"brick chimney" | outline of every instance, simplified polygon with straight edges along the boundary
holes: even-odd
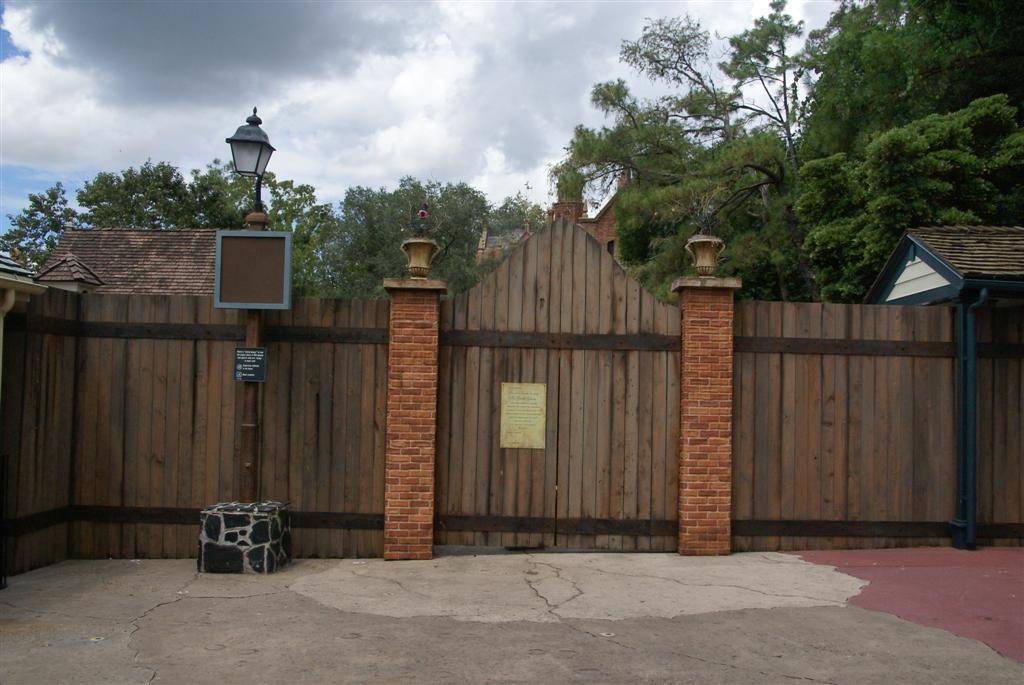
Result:
[[[554,220],[565,218],[576,224],[581,219],[587,218],[587,212],[586,203],[581,200],[559,200],[553,204],[549,213],[549,219]]]

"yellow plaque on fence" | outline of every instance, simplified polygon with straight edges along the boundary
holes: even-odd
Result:
[[[501,408],[500,447],[516,449],[545,449],[546,400],[546,384],[534,383],[501,383]]]

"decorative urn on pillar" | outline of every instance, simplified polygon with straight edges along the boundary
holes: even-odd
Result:
[[[410,277],[417,279],[424,279],[428,277],[431,264],[439,250],[437,243],[426,236],[427,228],[427,221],[429,216],[427,203],[424,203],[418,212],[412,226],[413,236],[402,243],[401,248],[407,258],[407,270]]]
[[[719,259],[725,247],[724,241],[719,237],[701,231],[691,236],[684,247],[694,260],[695,268],[698,275],[703,276],[713,275],[717,267]]]

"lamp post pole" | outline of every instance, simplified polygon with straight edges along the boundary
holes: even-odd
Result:
[[[240,485],[240,502],[258,502],[260,475],[260,430],[261,418],[259,409],[259,382],[245,381],[243,391],[243,410],[240,437],[240,467],[239,471]],[[263,315],[262,310],[248,308],[245,312],[245,346],[249,348],[262,347],[263,327]],[[248,230],[266,230],[267,216],[257,204],[257,210],[250,213],[245,218]]]
[[[268,220],[261,201],[262,178],[271,155],[275,151],[266,134],[260,127],[262,122],[254,106],[252,115],[246,119],[246,125],[238,128],[234,135],[225,141],[230,144],[235,172],[241,175],[255,177],[254,210],[244,218],[249,230],[264,231]],[[255,381],[244,381],[243,410],[239,450],[239,499],[244,502],[256,502],[259,494],[260,435],[259,388]],[[245,346],[251,348],[262,346],[262,311],[258,309],[245,309]]]

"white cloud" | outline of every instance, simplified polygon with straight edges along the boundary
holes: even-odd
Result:
[[[601,118],[588,104],[593,83],[623,76],[644,93],[653,88],[616,61],[621,40],[637,36],[645,18],[687,12],[699,15],[708,29],[726,34],[740,30],[766,10],[767,0],[754,3],[672,2],[546,3],[440,2],[432,5],[343,3],[257,4],[260,18],[240,27],[232,23],[248,4],[6,4],[3,25],[25,55],[0,62],[0,163],[55,173],[121,169],[153,158],[191,169],[229,153],[224,141],[256,103],[277,151],[270,167],[280,175],[315,185],[323,199],[338,200],[351,185],[393,185],[404,174],[445,181],[467,181],[485,191],[493,202],[528,186],[535,201],[548,201],[547,170],[560,157],[576,123],[600,124]],[[792,5],[790,12],[821,26],[834,4],[811,2]]]

